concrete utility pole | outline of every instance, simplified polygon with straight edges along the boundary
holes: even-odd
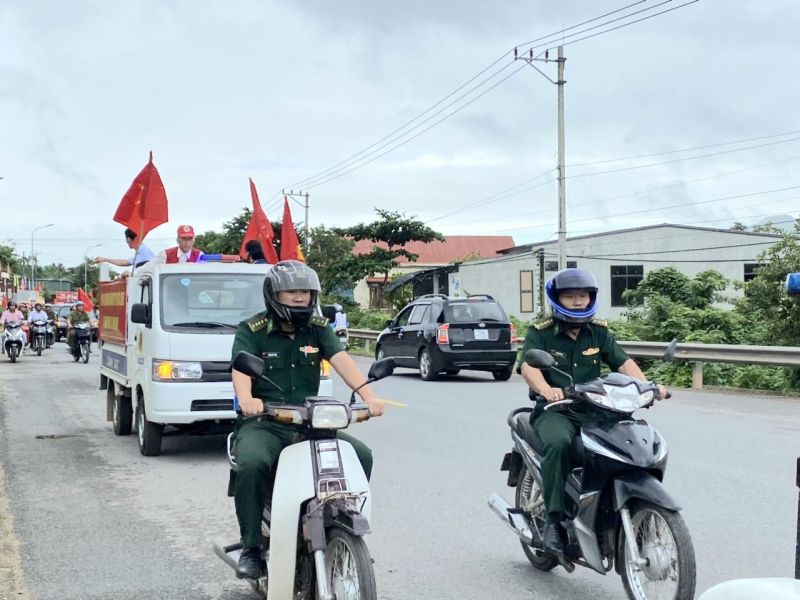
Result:
[[[299,189],[297,193],[292,190],[288,193],[283,190],[283,194],[291,199],[304,208],[304,228],[305,244],[306,256],[310,249],[309,226],[309,193],[303,193]],[[295,198],[300,198],[304,199],[304,202],[300,202]]]
[[[564,117],[564,70],[566,60],[563,50],[563,46],[558,46],[558,59],[549,59],[549,51],[544,51],[544,58],[534,57],[532,48],[527,55],[518,55],[518,51],[515,47],[515,59],[524,61],[549,81],[558,86],[558,163],[557,167],[558,175],[558,260],[559,270],[566,268],[566,216],[565,171],[565,140]],[[534,65],[535,61],[542,62],[557,62],[558,78],[556,82]]]

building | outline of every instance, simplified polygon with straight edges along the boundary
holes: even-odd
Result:
[[[731,281],[747,281],[753,278],[758,267],[758,256],[781,238],[775,234],[668,224],[662,224],[567,238],[566,244],[567,266],[586,268],[598,278],[600,313],[605,318],[620,319],[627,308],[622,293],[636,286],[648,271],[671,266],[690,277],[709,269],[715,270]],[[544,302],[544,283],[558,270],[558,248],[555,240],[506,249],[497,257],[463,262],[458,267],[458,272],[450,275],[465,293],[490,293],[510,315],[529,321],[538,314]],[[726,293],[732,296],[742,292],[731,287]]]
[[[360,306],[378,308],[384,306],[384,294],[404,285],[413,285],[414,297],[428,293],[441,293],[461,296],[458,277],[453,277],[453,273],[457,270],[456,264],[463,261],[493,257],[500,251],[512,248],[514,244],[512,236],[445,236],[445,240],[427,243],[421,242],[410,242],[403,248],[419,257],[413,262],[403,257],[397,258],[398,266],[390,271],[389,276],[390,281],[386,281],[383,275],[377,275],[358,282],[354,290],[354,299]],[[359,240],[353,250],[353,254],[368,254],[376,245],[385,248],[385,243],[377,244],[369,240]]]

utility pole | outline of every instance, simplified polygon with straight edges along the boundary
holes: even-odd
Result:
[[[563,46],[558,46],[558,57],[550,60],[548,49],[544,53],[544,58],[540,58],[541,55],[534,57],[532,48],[526,55],[520,55],[515,47],[514,54],[515,60],[523,60],[549,81],[558,87],[558,162],[557,167],[558,177],[558,258],[559,270],[566,268],[566,215],[565,170],[565,141],[564,118],[564,86],[566,82],[564,78],[564,69],[566,60],[563,50]],[[555,81],[533,64],[535,62],[557,62],[558,76]]]
[[[309,198],[310,196],[308,192],[304,193],[300,190],[296,193],[292,190],[288,193],[283,190],[283,194],[291,199],[299,205],[304,207],[304,232],[306,256],[310,249],[309,224]],[[300,198],[305,201],[301,202],[295,198]]]

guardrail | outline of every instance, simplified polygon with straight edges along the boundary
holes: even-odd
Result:
[[[711,344],[695,343],[677,343],[675,359],[693,362],[692,377],[692,387],[700,390],[703,386],[703,370],[705,362],[796,367],[800,367],[800,348],[795,347],[742,345]],[[662,358],[668,345],[666,342],[620,341],[620,345],[632,358]],[[379,331],[360,329],[349,329],[350,338],[364,340],[365,350],[370,351],[371,343],[377,339]]]

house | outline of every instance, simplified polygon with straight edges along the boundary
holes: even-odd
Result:
[[[670,266],[690,277],[712,268],[731,281],[748,281],[754,277],[759,265],[758,256],[781,238],[775,234],[671,224],[666,223],[568,238],[566,242],[566,266],[586,268],[596,276],[599,287],[599,316],[618,320],[626,310],[623,291],[636,287],[648,271]],[[558,246],[556,241],[545,241],[504,250],[501,256],[464,262],[458,265],[458,272],[450,274],[451,281],[466,293],[488,293],[494,296],[509,314],[524,320],[533,319],[542,308],[548,311],[544,293],[544,284],[558,269]],[[731,286],[725,293],[730,296],[742,293]]]
[[[419,257],[413,263],[404,257],[397,258],[398,266],[390,271],[388,283],[381,273],[358,282],[354,290],[354,300],[361,306],[376,308],[383,306],[384,293],[391,291],[402,285],[413,285],[415,297],[427,293],[441,293],[460,296],[461,291],[458,287],[458,278],[451,278],[457,263],[468,260],[496,257],[499,252],[514,247],[513,236],[445,236],[445,240],[427,243],[421,242],[410,242],[403,248]],[[385,248],[386,244],[373,242],[369,240],[359,240],[353,250],[353,254],[368,254],[376,245]]]

